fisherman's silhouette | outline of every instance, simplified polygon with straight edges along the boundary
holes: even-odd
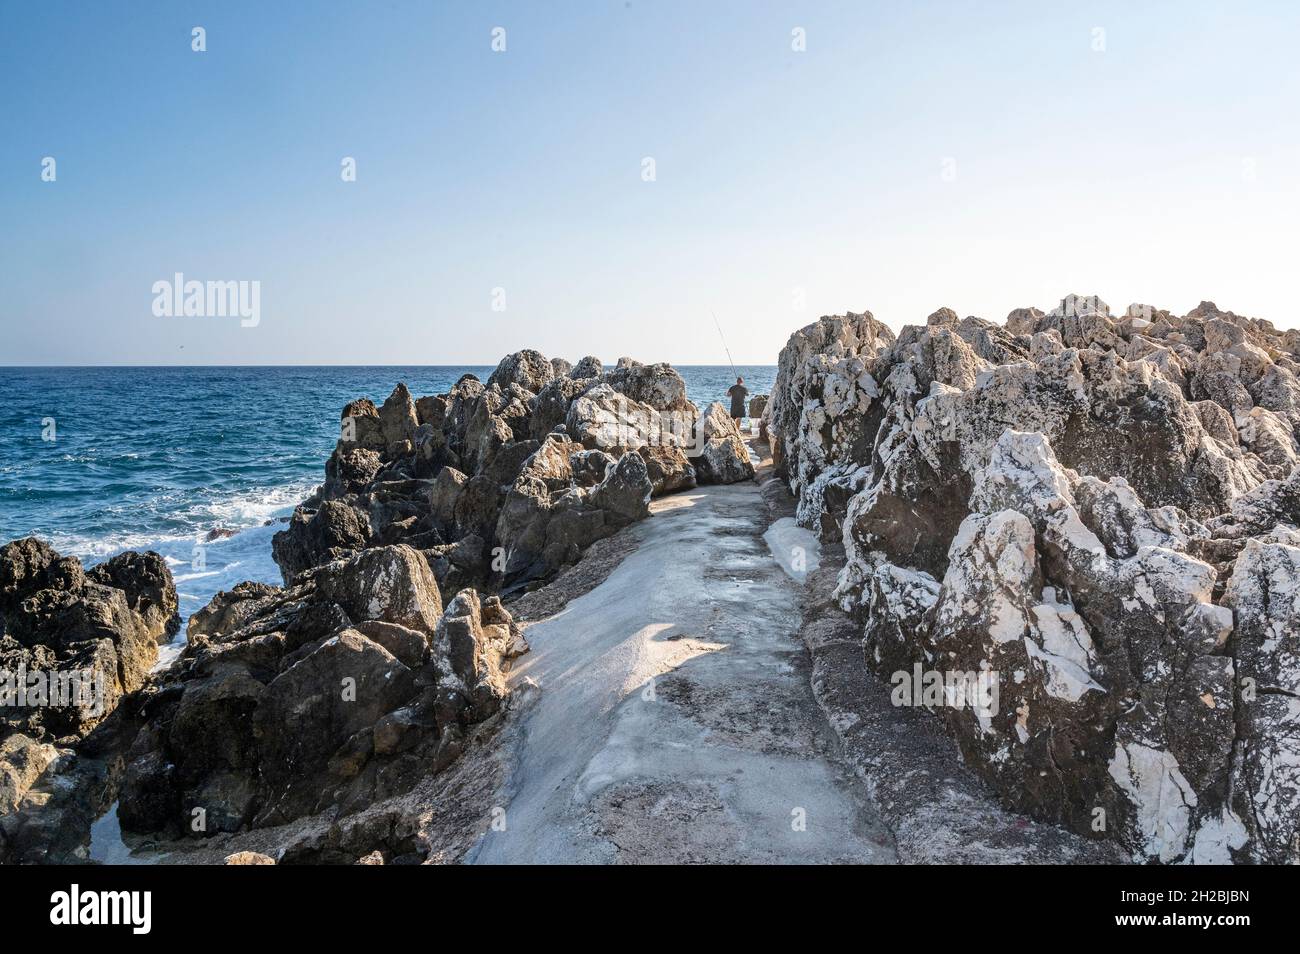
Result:
[[[731,399],[731,417],[736,420],[740,420],[746,416],[746,407],[745,400],[749,392],[744,385],[742,377],[737,377],[736,384],[729,388],[727,393]]]

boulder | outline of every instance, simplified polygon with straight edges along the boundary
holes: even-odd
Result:
[[[559,427],[566,427],[570,408],[573,402],[596,383],[594,378],[577,378],[571,376],[554,378],[541,388],[533,403],[529,431],[531,437],[540,441]]]
[[[652,488],[644,460],[637,454],[627,454],[615,461],[598,450],[587,451],[560,435],[550,435],[526,463],[502,504],[494,535],[504,549],[503,581],[512,585],[547,575],[577,558],[581,550],[629,522],[646,517]]]
[[[346,450],[361,449],[383,452],[386,448],[386,441],[378,409],[369,398],[362,398],[351,402],[342,409],[340,417],[340,447]]]
[[[442,611],[441,596],[427,564],[418,552],[404,545],[365,550],[350,559],[329,564],[317,570],[312,579],[318,594],[341,608],[352,621],[377,620],[398,624],[422,632],[431,633]]]
[[[429,490],[430,511],[436,520],[445,526],[453,526],[455,519],[456,504],[468,480],[467,475],[452,467],[444,467],[439,472]]]
[[[754,479],[755,471],[748,449],[735,422],[720,403],[714,401],[701,416],[698,432],[701,441],[691,452],[690,460],[700,484],[725,484]]]
[[[415,432],[419,424],[414,399],[404,383],[399,383],[378,411],[379,420],[387,455],[393,456],[407,451],[414,439]]]
[[[641,519],[649,515],[649,503],[653,490],[645,462],[639,454],[625,454],[610,467],[603,481],[590,493],[590,504],[606,512],[615,523],[626,523]]]
[[[161,555],[151,551],[142,553],[129,551],[118,555],[94,567],[87,575],[96,582],[122,590],[132,611],[142,618],[148,632],[160,643],[166,643],[179,632],[180,622],[178,598],[170,571]]]
[[[651,444],[662,443],[662,421],[656,409],[629,397],[608,384],[598,384],[588,389],[572,402],[566,416],[565,425],[567,436],[588,448],[617,453]]]
[[[0,547],[0,615],[12,611],[29,595],[51,585],[50,578],[51,568],[60,558],[58,553],[46,543],[34,537],[19,539]]]
[[[329,637],[265,686],[264,697],[252,714],[252,732],[257,741],[256,763],[260,782],[268,790],[266,802],[257,812],[256,824],[270,824],[300,816],[328,804],[332,780],[342,773],[328,763],[352,738],[410,699],[414,690],[414,673],[381,646],[354,630],[344,630]]]
[[[124,553],[87,573],[76,558],[61,558],[51,547],[31,537],[0,547],[0,621],[5,635],[0,650],[12,668],[20,665],[49,677],[64,672],[64,689],[73,675],[94,686],[99,703],[90,707],[75,705],[51,718],[53,723],[80,735],[106,716],[121,695],[140,687],[157,657],[157,645],[175,632],[177,597],[169,570],[157,553]],[[12,717],[32,729],[31,711],[24,707]]]
[[[272,555],[286,583],[290,583],[299,575],[316,566],[344,557],[365,547],[371,538],[370,520],[366,513],[345,500],[324,500],[316,510],[309,510],[301,506],[296,509],[287,528],[274,534],[272,540]]]
[[[866,371],[869,362],[896,339],[892,331],[867,313],[825,317],[793,334],[778,358],[778,372],[765,413],[769,426],[774,465],[779,473],[788,477],[797,496],[827,467],[862,462],[869,453],[877,415],[869,412],[878,392],[875,378]]]
[[[569,376],[574,379],[583,380],[598,378],[603,374],[603,366],[598,358],[591,356],[585,356],[577,362],[569,372]]]
[[[337,499],[362,492],[376,477],[382,464],[379,453],[373,450],[340,442],[326,464],[326,480],[321,492],[324,499]]]
[[[647,445],[637,449],[636,453],[644,460],[652,489],[652,495],[657,497],[666,494],[694,488],[697,481],[695,468],[688,460],[680,448],[672,445]]]
[[[58,757],[58,749],[51,744],[39,742],[23,734],[17,733],[0,740],[0,816],[6,815],[17,808],[34,783]]]
[[[502,359],[487,382],[489,388],[495,386],[504,391],[509,385],[514,384],[533,394],[538,393],[557,373],[551,362],[539,352],[532,350],[524,350],[508,355]]]
[[[431,653],[438,676],[438,694],[437,713],[440,726],[467,721],[476,722],[495,714],[508,692],[501,666],[502,647],[489,639],[483,630],[482,605],[476,592],[466,588],[453,598],[439,622],[431,642]]]
[[[612,388],[637,403],[646,405],[658,411],[686,412],[694,408],[687,396],[685,381],[678,372],[665,363],[647,365],[627,359],[621,359],[617,367],[604,374],[604,382]]]

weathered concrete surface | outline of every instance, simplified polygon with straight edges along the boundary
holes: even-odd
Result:
[[[795,584],[776,563],[762,537],[769,521],[758,486],[748,482],[711,487],[658,500],[653,519],[624,531],[638,536],[638,547],[603,583],[526,632],[532,651],[510,676],[527,701],[515,715],[521,722],[497,821],[468,857],[479,863],[760,863],[893,862],[894,852],[888,833],[859,796],[861,788],[836,761],[828,728],[811,695],[808,658],[796,635],[800,623]]]

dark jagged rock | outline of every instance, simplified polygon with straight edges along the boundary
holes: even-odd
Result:
[[[438,586],[423,556],[408,546],[372,548],[305,573],[288,589],[246,584],[218,597],[191,620],[189,642],[178,663],[163,674],[142,707],[146,721],[131,750],[120,798],[120,819],[125,830],[196,836],[277,824],[332,807],[348,811],[403,790],[426,773],[446,765],[459,752],[465,727],[494,714],[505,695],[503,666],[526,647],[508,613],[495,598],[482,603],[472,589],[461,591],[444,612]]]
[[[372,538],[371,526],[367,512],[343,500],[325,500],[315,511],[309,511],[299,508],[293,515],[288,528],[275,534],[272,541],[273,555],[287,582],[313,567],[347,555],[365,547]]]
[[[657,494],[694,486],[699,469],[682,455],[699,442],[711,480],[743,479],[753,473],[739,440],[711,430],[705,442],[697,439],[699,413],[687,399],[684,380],[667,364],[644,365],[628,360],[606,373],[594,357],[558,365],[535,351],[520,351],[503,359],[485,384],[467,374],[446,394],[415,399],[401,384],[379,408],[365,398],[344,407],[340,440],[326,465],[326,483],[296,510],[288,526],[273,537],[273,554],[287,584],[316,566],[377,546],[405,543],[424,553],[444,583],[492,588],[522,585],[577,558],[584,546],[627,522],[625,500],[610,491],[594,494],[610,463],[631,450],[641,450],[655,473],[648,486]],[[604,459],[585,458],[566,470],[564,487],[548,484],[544,498],[530,491],[528,476],[548,466],[546,444],[556,440],[604,453]],[[561,517],[553,532],[543,529],[551,514]],[[602,501],[624,509],[601,515]],[[490,559],[492,553],[511,554],[503,561]]]
[[[591,356],[585,356],[577,362],[569,372],[569,376],[576,379],[585,380],[600,377],[603,373],[603,366],[598,358]]]
[[[653,487],[645,460],[626,440],[586,447],[564,434],[574,408],[593,388],[603,388],[610,404],[632,401],[623,391],[603,382],[599,363],[586,358],[574,369],[527,350],[504,358],[485,385],[467,374],[447,394],[416,399],[401,384],[379,408],[365,398],[344,408],[341,438],[326,467],[326,481],[273,540],[273,553],[287,585],[283,588],[247,583],[220,594],[190,620],[189,643],[178,661],[152,684],[141,704],[143,725],[128,754],[118,813],[126,830],[192,837],[269,826],[328,810],[347,814],[404,789],[458,757],[467,727],[494,716],[506,698],[505,667],[528,646],[498,598],[479,596],[476,587],[513,588],[553,573],[595,541],[646,515]],[[648,396],[645,448],[655,447],[661,415],[677,415],[689,426],[696,419],[680,377],[668,367],[626,364],[617,377],[618,387]],[[686,485],[691,468],[675,443],[654,454],[662,489]],[[47,556],[33,551],[15,577],[50,572]],[[442,592],[456,593],[444,609]]]
[[[627,454],[615,461],[600,451],[589,451],[559,435],[551,435],[530,458],[504,499],[494,534],[497,540],[510,541],[504,549],[503,580],[510,583],[546,575],[574,560],[588,545],[647,514],[652,487],[643,459],[637,454]]]
[[[177,630],[177,597],[170,573],[159,554],[127,552],[86,573],[76,558],[61,558],[51,547],[31,537],[0,547],[0,622],[7,651],[17,656],[24,650],[57,664],[62,658],[97,656],[103,653],[115,659],[105,677],[116,684],[119,692],[130,692],[139,686],[156,658],[158,642],[164,642]],[[91,644],[106,643],[102,649]]]
[[[71,860],[87,833],[112,768],[86,751],[97,730],[113,719],[122,701],[144,684],[162,641],[166,642],[177,629],[177,595],[166,563],[157,553],[124,553],[86,572],[76,558],[65,558],[36,538],[25,538],[0,547],[0,861]]]
[[[571,403],[598,382],[598,378],[577,378],[568,376],[551,379],[537,394],[530,423],[530,435],[535,439],[540,440],[560,426],[565,425]]]

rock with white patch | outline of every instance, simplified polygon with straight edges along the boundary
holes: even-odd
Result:
[[[936,706],[972,766],[1014,807],[1091,837],[1115,839],[1138,859],[1160,861],[1297,860],[1294,647],[1293,591],[1299,574],[1290,552],[1300,541],[1297,336],[1204,302],[1184,316],[1140,305],[1117,317],[1100,298],[1071,295],[1050,310],[1020,309],[1002,327],[944,309],[893,336],[871,334],[861,315],[826,319],[794,335],[782,355],[767,417],[782,472],[796,496],[800,523],[844,544],[847,560],[834,595],[863,625],[865,664],[884,677],[911,667],[1001,674],[999,712]],[[1267,687],[1248,700],[1243,678]]]

